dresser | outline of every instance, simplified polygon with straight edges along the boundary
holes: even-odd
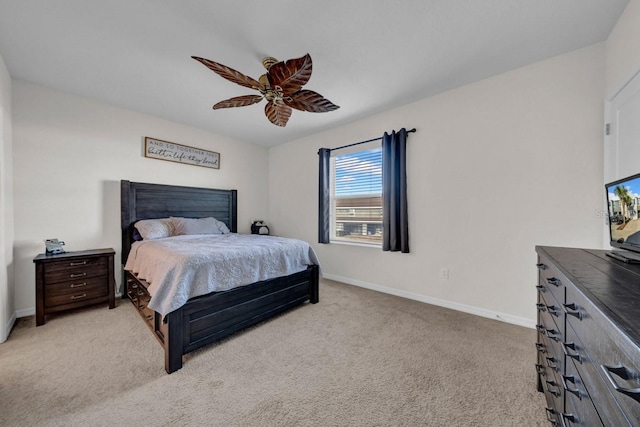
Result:
[[[36,326],[44,325],[45,321],[45,315],[100,303],[108,303],[110,309],[115,307],[114,249],[109,248],[61,253],[53,255],[41,254],[34,258],[36,277]]]
[[[640,265],[623,263],[606,256],[607,251],[597,250],[537,246],[536,251],[538,255],[537,340],[536,344],[537,358],[538,390],[545,394],[547,417],[553,426],[640,426]]]

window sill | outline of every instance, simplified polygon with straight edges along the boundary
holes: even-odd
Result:
[[[374,243],[368,243],[358,242],[346,240],[330,240],[330,244],[334,244],[352,246],[357,246],[364,247],[381,249],[383,245]]]

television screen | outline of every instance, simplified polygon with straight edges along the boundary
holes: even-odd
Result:
[[[611,246],[630,250],[636,252],[640,252],[640,223],[638,215],[638,211],[640,207],[640,173],[605,185],[607,197],[609,221],[609,226]]]

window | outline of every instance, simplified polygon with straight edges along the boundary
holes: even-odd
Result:
[[[379,142],[357,147],[358,151],[347,153],[343,151],[331,156],[331,226],[330,237],[331,241],[355,242],[380,246],[382,242],[382,152],[379,140]]]

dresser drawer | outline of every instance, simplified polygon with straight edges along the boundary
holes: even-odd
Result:
[[[45,284],[48,285],[64,281],[71,281],[75,280],[101,276],[106,276],[109,271],[109,266],[105,257],[98,258],[76,259],[47,263],[44,267],[44,276]]]
[[[546,295],[548,294],[553,295],[556,301],[562,304],[565,300],[565,288],[567,283],[570,283],[564,274],[561,273],[559,269],[552,264],[550,260],[543,256],[539,256],[537,267],[539,272],[539,278],[537,287],[540,292]]]
[[[569,324],[566,331],[566,338],[565,349],[568,355],[567,358],[571,359],[567,364],[573,363],[573,367],[578,373],[582,382],[588,385],[588,392],[599,415],[608,425],[623,426],[636,426],[640,424],[632,422],[624,415],[618,402],[605,382],[602,371],[597,361],[592,358],[586,348],[591,349],[589,342],[591,342],[591,335],[585,335],[579,336]],[[598,328],[590,332],[598,336],[602,331]],[[586,344],[581,341],[580,337],[586,338]]]
[[[587,427],[594,426],[604,426],[595,408],[588,390],[581,376],[580,370],[574,362],[566,360],[566,374],[562,376],[563,386],[566,398],[566,402],[564,414],[565,422],[566,426],[583,426]]]

